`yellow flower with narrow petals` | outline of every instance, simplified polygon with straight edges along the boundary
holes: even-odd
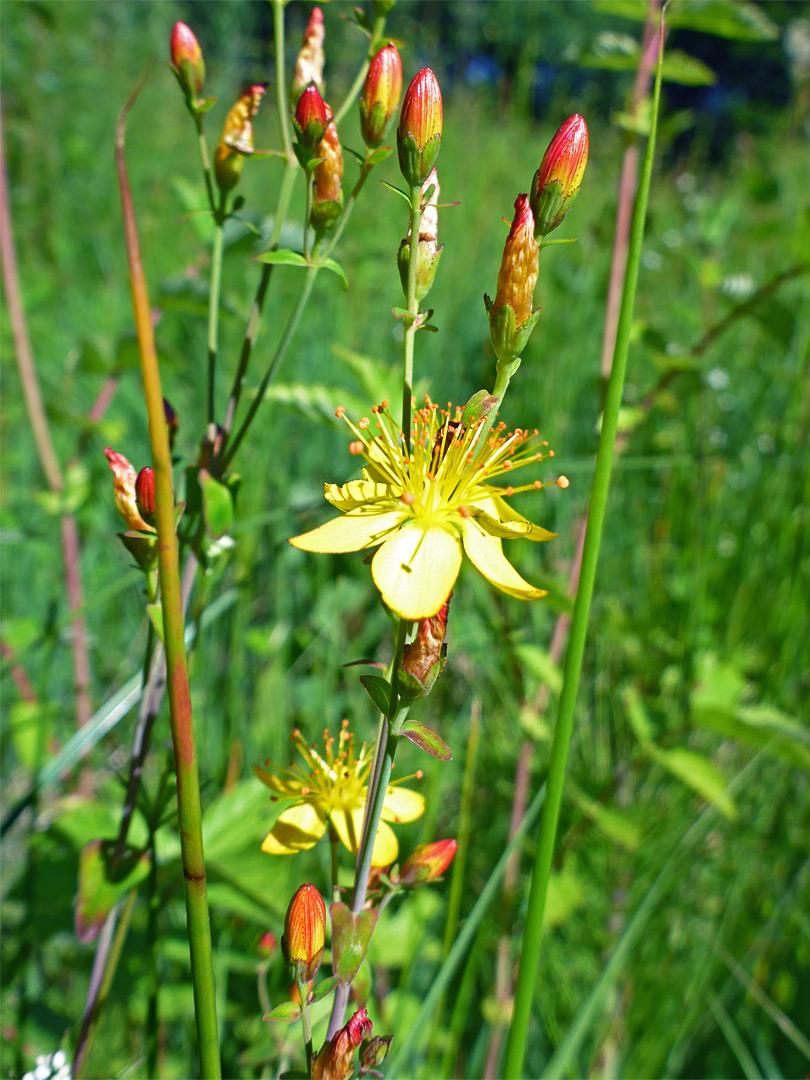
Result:
[[[368,780],[371,768],[374,746],[363,742],[359,754],[355,755],[353,736],[344,720],[338,740],[337,754],[334,750],[335,740],[325,731],[325,752],[322,756],[314,746],[308,745],[298,730],[291,737],[305,764],[305,770],[292,762],[289,768],[253,766],[256,776],[275,793],[271,798],[290,798],[296,800],[283,811],[262,844],[262,850],[270,854],[287,855],[312,848],[331,824],[345,848],[357,854],[362,827]],[[388,786],[372,855],[371,866],[387,866],[398,858],[398,841],[389,823],[403,823],[413,821],[424,813],[425,799],[419,792],[397,786],[396,782]]]
[[[370,420],[364,417],[356,426],[338,409],[355,436],[349,451],[365,458],[362,478],[343,485],[325,484],[325,497],[343,515],[289,541],[293,546],[311,552],[344,553],[380,546],[371,563],[373,580],[387,606],[404,619],[413,620],[434,616],[449,596],[459,572],[463,552],[488,581],[507,594],[524,599],[537,599],[547,593],[524,580],[503,554],[502,539],[550,540],[557,535],[535,525],[510,507],[506,499],[513,494],[546,486],[538,480],[522,486],[492,484],[494,478],[513,476],[516,469],[554,455],[542,449],[535,432],[518,428],[506,434],[502,422],[489,432],[484,418],[467,425],[461,423],[462,409],[441,409],[427,399],[413,419],[412,454],[405,452],[405,441],[387,410],[387,403],[374,407],[377,434],[369,433]],[[562,488],[569,486],[565,476],[552,481]]]

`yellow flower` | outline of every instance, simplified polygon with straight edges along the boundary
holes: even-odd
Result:
[[[312,552],[344,553],[380,546],[371,563],[373,580],[387,606],[404,619],[413,620],[433,616],[448,598],[461,568],[462,551],[488,581],[507,594],[524,599],[537,599],[547,592],[524,581],[504,555],[501,539],[521,537],[536,541],[549,540],[556,535],[530,522],[508,505],[506,498],[517,492],[544,487],[539,480],[521,487],[492,485],[493,478],[513,475],[516,468],[554,455],[538,449],[537,434],[519,428],[505,435],[503,423],[487,434],[485,419],[462,426],[460,409],[440,409],[427,399],[413,420],[413,458],[404,451],[404,441],[387,410],[387,402],[373,408],[378,434],[369,435],[370,420],[363,417],[357,426],[346,420],[357,439],[350,444],[350,451],[365,458],[362,478],[343,485],[325,484],[325,498],[344,515],[289,541],[294,546]],[[561,477],[553,483],[567,488],[567,478]]]
[[[291,798],[295,800],[280,816],[262,844],[262,851],[277,855],[291,854],[314,847],[330,823],[346,848],[356,855],[359,846],[367,788],[374,747],[363,742],[358,756],[354,754],[353,736],[348,730],[348,721],[344,720],[338,740],[337,754],[333,753],[334,739],[325,732],[325,752],[323,756],[312,746],[308,745],[299,731],[293,732],[292,741],[304,760],[306,770],[293,763],[287,768],[253,766],[256,776],[276,794],[272,798]],[[425,798],[418,792],[389,784],[372,855],[372,866],[386,866],[397,860],[398,842],[388,822],[399,823],[414,821],[424,812]]]

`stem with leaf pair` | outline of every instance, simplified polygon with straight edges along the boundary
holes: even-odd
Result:
[[[542,814],[522,944],[514,1011],[502,1073],[506,1080],[516,1080],[522,1075],[531,1006],[536,986],[545,903],[553,856],[568,754],[587,631],[589,612],[593,590],[612,467],[612,461],[624,384],[631,326],[655,147],[660,98],[663,27],[661,33],[650,131],[634,210],[630,242],[613,363],[607,389],[590,502],[589,518],[584,542],[580,580],[575,602],[564,669],[564,680],[558,707],[547,779],[547,795]]]

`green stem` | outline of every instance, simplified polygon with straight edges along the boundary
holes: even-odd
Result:
[[[171,456],[151,314],[132,197],[123,156],[127,115],[140,90],[140,84],[126,103],[116,133],[116,160],[121,196],[131,288],[140,354],[156,488],[156,518],[169,703],[177,782],[178,809],[196,1023],[201,1075],[218,1080],[221,1074],[219,1055],[202,830],[200,797],[193,722],[184,637],[184,619],[179,568]]]
[[[157,878],[158,867],[154,839],[154,831],[150,830],[150,870],[147,885],[147,902],[148,908],[147,941],[148,991],[146,1033],[146,1076],[158,1077],[159,1073],[158,1065],[159,991],[158,947],[159,937],[158,931],[159,901]]]
[[[246,416],[223,457],[222,469],[223,473],[232,460],[253,420],[263,400],[265,392],[291,341],[307,303],[320,267],[316,262],[307,268],[304,285],[295,308],[292,313],[272,359],[264,375]]]
[[[308,1000],[308,987],[306,982],[298,982],[297,984],[301,1001],[301,1015],[302,1031],[305,1045],[306,1055],[306,1067],[307,1075],[311,1078],[312,1072],[312,1034],[311,1029],[310,1006]]]
[[[303,236],[303,252],[307,263],[310,263],[310,243],[311,227],[310,227],[313,202],[313,187],[314,179],[312,171],[307,173],[306,201]]]
[[[216,215],[216,206],[211,168],[207,145],[205,141],[203,129],[203,114],[194,112],[194,118],[198,139],[198,143],[203,169],[206,190],[211,211]]]
[[[276,76],[276,100],[277,114],[281,131],[284,149],[288,164],[295,161],[292,146],[287,84],[285,74],[284,46],[285,42],[284,11],[287,0],[272,0],[274,31],[275,68]]]
[[[263,264],[260,280],[250,313],[237,369],[232,386],[223,423],[223,430],[226,438],[232,429],[241,394],[244,379],[258,334],[265,299],[274,267],[273,264]],[[294,160],[287,162],[283,176],[270,241],[269,251],[277,250],[280,234],[289,206],[296,176],[299,169],[298,163]]]
[[[329,832],[331,863],[331,874],[332,902],[336,903],[340,901],[339,878],[338,845],[339,839],[336,831],[330,821]]]
[[[218,326],[220,302],[224,243],[224,195],[222,203],[215,215],[215,227],[211,259],[211,269],[208,317],[208,387],[207,404],[208,438],[209,445],[213,448],[216,438],[215,388],[216,363],[218,346]]]
[[[503,1071],[504,1080],[515,1080],[522,1076],[530,1012],[536,984],[545,902],[552,862],[574,715],[610,479],[614,446],[623,391],[631,326],[655,147],[661,80],[662,36],[659,42],[659,55],[650,132],[635,206],[614,357],[607,389],[584,543],[580,581],[575,602],[564,669],[564,681],[558,707],[547,779],[547,796],[542,814],[522,945],[513,1018],[506,1050]]]
[[[419,231],[422,217],[421,187],[415,186],[410,189],[411,206],[409,231],[410,237],[406,307],[409,312],[416,316],[419,308],[416,296],[416,287]],[[410,452],[411,406],[413,391],[413,361],[416,318],[404,329],[402,429],[406,452]]]
[[[344,100],[341,104],[334,118],[336,126],[340,123],[353,103],[360,93],[370,66],[371,61],[378,50],[383,35],[386,19],[386,15],[380,15],[375,18],[366,58]]]

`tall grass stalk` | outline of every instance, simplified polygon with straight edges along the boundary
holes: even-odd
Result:
[[[547,797],[542,814],[522,944],[513,1018],[506,1049],[503,1073],[506,1080],[517,1080],[522,1075],[531,1008],[536,984],[545,903],[553,856],[568,754],[605,512],[626,369],[632,319],[654,155],[660,98],[663,31],[662,17],[651,124],[634,211],[615,350],[606,396],[590,502],[589,518],[584,542],[581,574],[575,602],[547,778]]]
[[[184,618],[176,528],[171,456],[151,314],[131,191],[125,166],[124,149],[127,116],[143,84],[135,88],[124,108],[117,127],[115,150],[123,213],[129,271],[145,395],[156,490],[156,519],[161,602],[171,724],[177,782],[178,812],[198,1046],[201,1076],[217,1080],[221,1077],[203,843],[199,784],[184,634]]]

